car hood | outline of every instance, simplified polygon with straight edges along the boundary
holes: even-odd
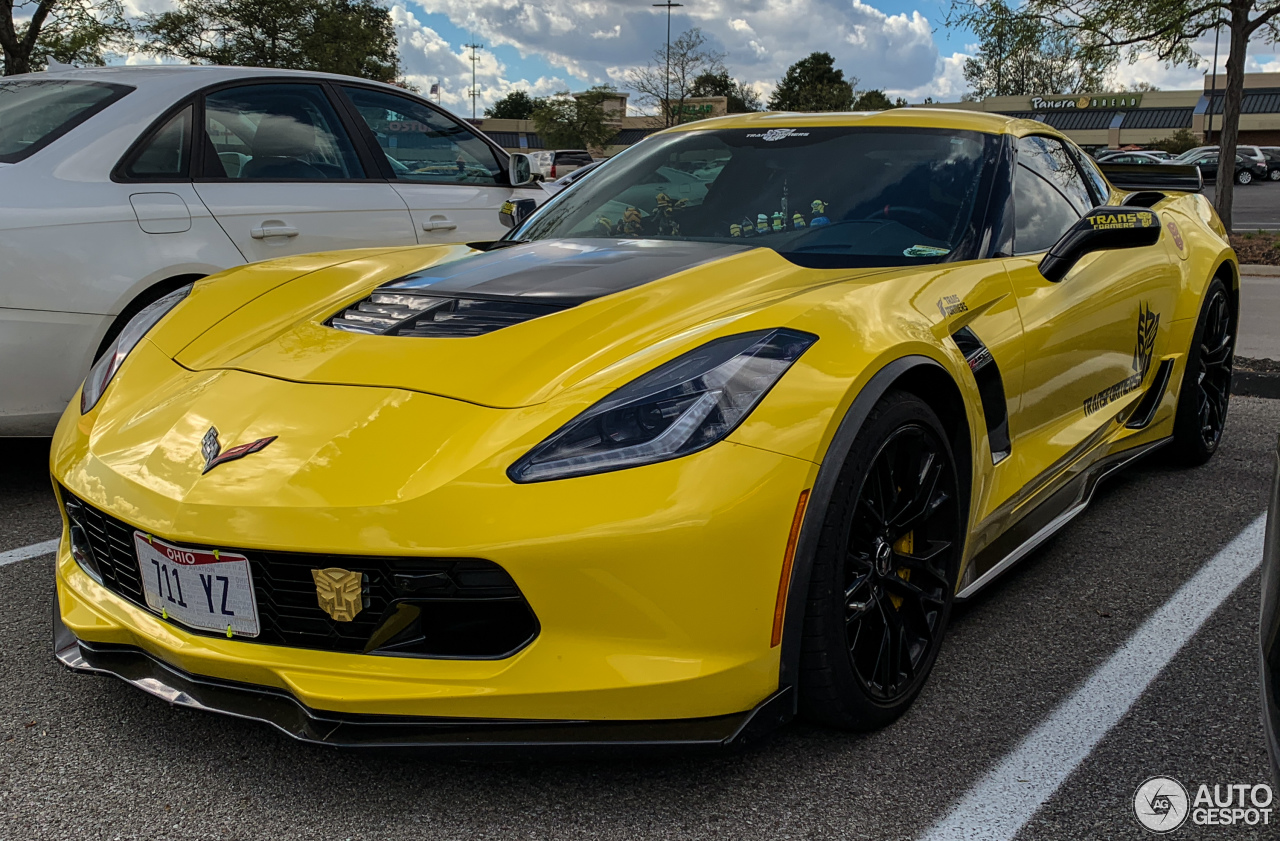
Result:
[[[821,271],[797,267],[770,249],[714,243],[598,239],[530,243],[484,252],[455,247],[372,253],[255,290],[256,297],[233,306],[223,301],[214,323],[172,357],[188,370],[233,369],[296,382],[398,388],[461,400],[488,407],[513,408],[539,404],[655,346],[691,346],[732,331],[732,321],[816,286],[885,271],[881,269]],[[536,316],[474,336],[373,335],[349,332],[332,326],[332,320],[369,298],[375,290],[501,302],[537,312]]]

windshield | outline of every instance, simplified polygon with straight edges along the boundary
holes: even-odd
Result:
[[[814,267],[896,266],[968,258],[980,196],[986,197],[998,138],[976,132],[905,128],[810,127],[793,129],[748,129],[693,131],[657,136],[634,147],[555,197],[508,237],[519,241],[558,238],[621,237],[733,243],[771,248],[796,263]]]
[[[0,162],[16,162],[33,153],[122,96],[132,89],[125,86],[62,80],[40,80],[16,82],[0,82]]]

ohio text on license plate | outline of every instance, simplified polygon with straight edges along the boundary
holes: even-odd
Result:
[[[147,606],[157,613],[165,613],[180,624],[207,631],[226,633],[229,627],[233,636],[256,637],[260,630],[249,562],[245,556],[233,553],[191,549],[174,546],[135,530],[134,537]]]

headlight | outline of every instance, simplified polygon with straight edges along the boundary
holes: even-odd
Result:
[[[773,329],[720,338],[685,354],[636,379],[581,414],[516,462],[507,472],[512,481],[525,483],[586,475],[660,462],[692,453],[723,439],[748,415],[791,365],[818,339],[814,335],[786,329]]]
[[[144,308],[128,322],[112,344],[93,366],[83,386],[81,400],[81,413],[86,413],[94,408],[124,361],[135,346],[162,318],[188,296],[193,284],[188,284],[162,297]]]

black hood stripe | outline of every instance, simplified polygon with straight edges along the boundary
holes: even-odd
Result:
[[[467,256],[422,270],[382,286],[383,291],[410,290],[427,295],[452,298],[518,300],[565,308],[636,287],[706,263],[751,250],[751,246],[700,242],[598,238],[585,238],[531,242]]]

